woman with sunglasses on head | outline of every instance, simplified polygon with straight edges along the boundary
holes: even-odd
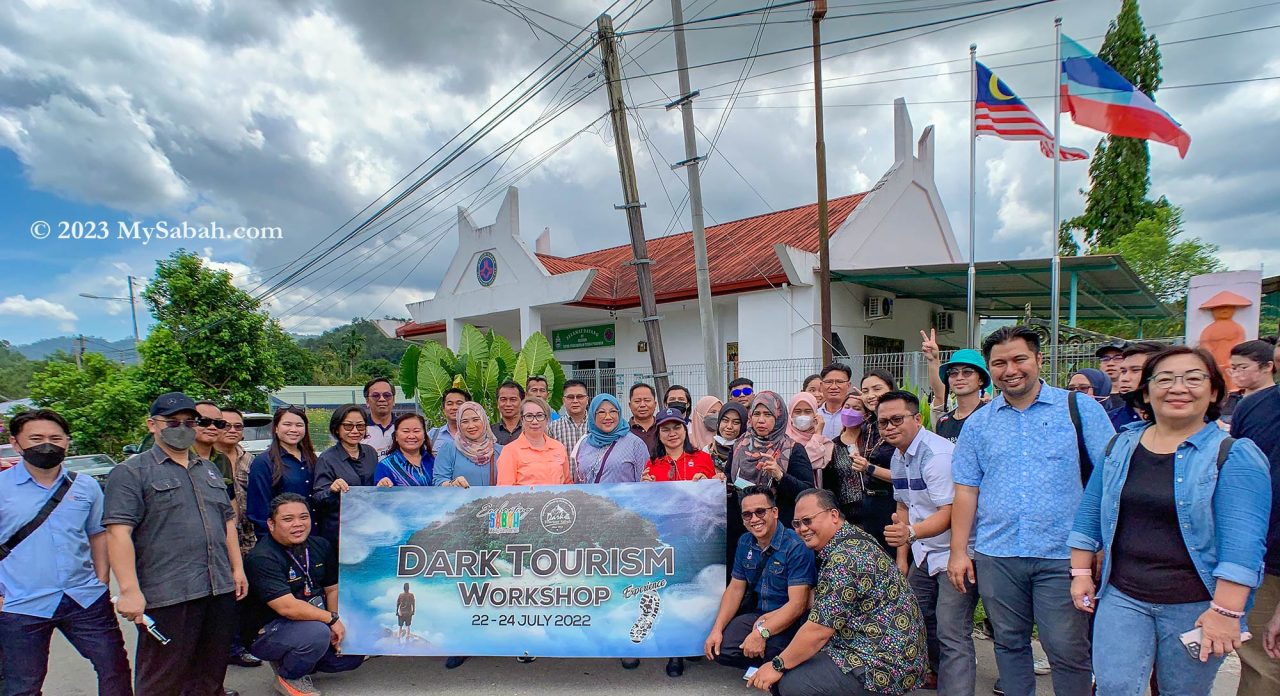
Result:
[[[813,486],[813,470],[804,446],[797,444],[786,432],[788,418],[784,402],[778,394],[770,391],[762,391],[752,396],[746,430],[735,446],[728,475],[731,485],[739,489],[753,485],[768,488],[776,492],[780,518],[784,524],[790,524],[793,516],[796,497],[803,491]],[[740,510],[730,510],[730,518],[740,515]]]
[[[287,492],[309,497],[312,491],[313,474],[317,458],[308,431],[308,421],[305,409],[298,406],[278,408],[273,417],[271,427],[272,438],[268,449],[256,457],[250,466],[246,498],[246,514],[252,522],[258,539],[269,536],[267,525],[271,500],[281,493]]]
[[[416,413],[406,413],[395,418],[392,427],[394,432],[390,452],[379,461],[374,474],[375,485],[379,487],[418,486],[432,486],[435,460],[427,433],[427,425],[424,417]]]
[[[1103,462],[1093,470],[1067,542],[1071,549],[1071,595],[1077,610],[1096,614],[1092,660],[1099,696],[1139,695],[1154,667],[1162,691],[1190,696],[1208,696],[1224,656],[1241,646],[1243,619],[1262,576],[1262,561],[1270,508],[1270,477],[1266,458],[1251,440],[1231,440],[1215,423],[1226,383],[1212,356],[1204,350],[1178,346],[1154,354],[1143,367],[1137,399],[1151,419],[1130,424],[1109,442]],[[1105,551],[1100,587],[1095,588],[1092,568],[1096,552]],[[1194,629],[1199,647],[1191,657],[1179,636]]]
[[[892,558],[896,551],[885,541],[884,528],[892,522],[892,516],[896,509],[892,488],[891,463],[894,447],[882,438],[875,415],[879,397],[897,388],[896,380],[887,370],[873,369],[866,373],[861,381],[862,400],[867,416],[860,428],[858,442],[858,452],[850,454],[854,469],[864,474],[865,489],[863,502],[856,514],[849,519],[873,536]]]
[[[318,534],[338,549],[340,504],[341,495],[355,486],[371,486],[374,482],[374,475],[378,462],[377,452],[371,445],[361,443],[367,432],[367,420],[363,409],[352,403],[336,409],[330,419],[329,432],[336,442],[317,457],[311,498],[312,506],[318,521]]]

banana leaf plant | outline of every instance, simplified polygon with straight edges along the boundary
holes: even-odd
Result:
[[[551,407],[557,411],[562,405],[565,376],[563,368],[555,358],[546,337],[540,333],[531,334],[518,354],[508,341],[491,330],[483,332],[470,324],[464,325],[456,354],[446,346],[434,340],[408,347],[403,357],[400,372],[400,385],[406,396],[416,396],[428,420],[437,425],[443,423],[443,395],[446,390],[456,387],[468,391],[474,400],[483,406],[491,419],[496,418],[496,393],[499,386],[510,379],[525,387],[530,376],[544,376],[548,383]]]

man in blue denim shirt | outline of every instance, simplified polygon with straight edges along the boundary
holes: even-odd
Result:
[[[742,668],[757,666],[781,653],[790,642],[807,610],[810,590],[815,583],[817,574],[815,558],[796,532],[779,524],[779,512],[773,492],[768,489],[752,487],[744,491],[741,501],[742,518],[748,532],[741,537],[737,546],[731,582],[723,594],[719,614],[705,645],[706,656],[724,665]]]
[[[952,511],[952,538],[948,572],[953,585],[960,589],[976,580],[984,606],[993,626],[997,664],[1007,696],[1033,696],[1036,689],[1030,638],[1034,624],[1039,626],[1041,641],[1053,669],[1054,691],[1060,695],[1087,696],[1092,689],[1089,626],[1087,617],[1073,607],[1070,592],[1068,535],[1083,492],[1080,457],[1066,391],[1044,384],[1039,378],[1043,359],[1037,334],[1028,327],[1003,327],[987,337],[982,346],[994,384],[1003,391],[990,405],[970,417],[953,452],[953,476],[956,488]],[[1114,430],[1103,408],[1090,398],[1077,401],[1089,460],[1099,463]],[[973,535],[975,558],[970,560],[966,546]]]

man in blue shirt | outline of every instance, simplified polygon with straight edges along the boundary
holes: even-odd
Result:
[[[62,499],[38,528],[11,549],[0,565],[0,643],[4,648],[4,666],[8,694],[39,694],[46,675],[52,633],[56,627],[79,652],[91,661],[98,675],[99,693],[110,696],[133,694],[123,638],[107,591],[108,571],[105,529],[102,524],[103,492],[92,476],[75,476]],[[8,424],[13,446],[22,456],[22,463],[0,474],[0,543],[7,543],[17,531],[31,521],[64,481],[72,478],[61,466],[70,442],[68,421],[52,410],[40,409],[19,414]]]
[[[957,591],[976,581],[987,613],[993,624],[996,657],[1003,688],[1007,696],[1034,696],[1036,688],[1030,639],[1035,624],[1052,668],[1055,693],[1086,696],[1092,689],[1089,623],[1086,615],[1074,608],[1070,595],[1069,550],[1066,542],[1083,492],[1081,454],[1069,407],[1068,392],[1039,381],[1042,362],[1038,335],[1026,326],[1000,328],[985,340],[982,348],[994,384],[1003,391],[991,404],[970,416],[953,452],[953,476],[956,490],[952,510],[952,533],[948,575]],[[1077,402],[1084,443],[1089,459],[1100,467],[1106,445],[1115,432],[1103,408],[1093,399],[1081,398]],[[972,534],[974,538],[974,559],[966,551]]]
[[[779,524],[779,512],[773,492],[765,488],[750,487],[743,492],[740,504],[742,518],[747,531],[738,542],[730,584],[723,593],[719,613],[705,644],[705,655],[723,665],[744,668],[758,666],[780,654],[795,635],[808,609],[809,592],[816,582],[817,570],[813,552],[807,548],[796,532]]]

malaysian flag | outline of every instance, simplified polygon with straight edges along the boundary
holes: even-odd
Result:
[[[1038,141],[1042,152],[1046,158],[1053,158],[1053,135],[1019,97],[1011,90],[982,63],[976,62],[977,97],[974,106],[976,135],[991,134],[1006,140],[1027,140]],[[1061,161],[1076,161],[1089,159],[1087,151],[1075,148],[1060,147]]]

